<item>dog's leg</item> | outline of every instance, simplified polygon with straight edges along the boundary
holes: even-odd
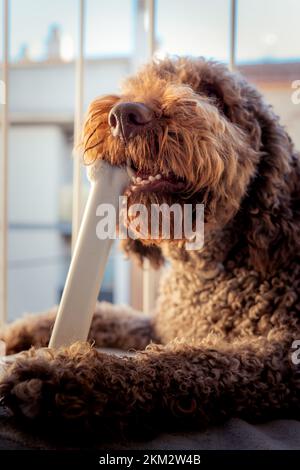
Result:
[[[143,349],[152,341],[157,341],[151,319],[150,317],[134,310],[128,306],[118,305],[113,305],[106,302],[101,302],[97,304],[89,335],[89,341],[93,341],[96,347],[105,347],[118,348],[127,350],[131,348],[138,349]],[[42,314],[34,315],[27,315],[20,319],[4,327],[0,333],[0,339],[4,340],[6,344],[7,354],[11,354],[26,350],[32,346],[39,347],[46,347],[49,342],[55,319],[57,308],[55,308],[50,311]]]
[[[274,418],[282,416],[299,416],[300,406],[300,387],[299,372],[291,360],[288,348],[279,343],[270,343],[266,341],[253,341],[249,344],[196,347],[179,344],[163,346],[154,345],[132,357],[109,356],[87,346],[78,344],[64,350],[48,352],[44,350],[29,353],[27,358],[20,358],[9,370],[0,387],[0,395],[7,406],[15,412],[31,419],[42,418],[43,427],[46,420],[61,421],[72,426],[78,421],[77,429],[95,429],[105,433],[109,430],[135,432],[140,436],[149,429],[156,431],[181,427],[198,428],[231,416],[237,416],[252,420],[256,418]]]
[[[145,314],[137,311],[126,305],[114,305],[106,302],[102,302],[97,305],[89,334],[89,341],[94,341],[96,347],[104,347],[117,348],[125,350],[132,349],[140,350],[144,349],[151,341],[158,342],[151,316]]]
[[[27,314],[11,323],[9,323],[0,329],[0,339],[4,341],[6,346],[6,354],[8,355],[17,353],[21,351],[29,349],[31,346],[42,347],[47,346],[49,341],[55,318],[58,309],[55,306],[52,310],[38,314]]]

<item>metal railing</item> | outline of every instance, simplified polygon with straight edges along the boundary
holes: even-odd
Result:
[[[1,168],[1,207],[0,222],[2,229],[0,234],[1,236],[0,275],[0,325],[3,325],[7,319],[7,296],[8,298],[7,285],[8,272],[7,268],[8,248],[8,156],[9,134],[9,5],[9,0],[3,0],[3,74],[4,92],[2,108],[2,145]]]
[[[74,128],[74,138],[75,144],[78,140],[80,135],[83,118],[84,94],[84,48],[85,26],[85,22],[86,0],[79,0],[79,23],[78,27],[79,31],[78,48],[76,61],[75,92],[75,105]],[[72,250],[74,249],[80,226],[82,211],[82,168],[81,155],[76,151],[74,152],[73,171],[73,190],[72,213]]]

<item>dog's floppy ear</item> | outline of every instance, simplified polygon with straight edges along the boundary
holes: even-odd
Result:
[[[136,240],[130,238],[121,241],[121,247],[126,254],[131,255],[137,260],[140,265],[145,258],[149,259],[151,265],[154,269],[158,269],[164,262],[164,260],[161,249],[158,245],[147,245],[143,244],[140,240],[136,239]]]
[[[215,97],[225,115],[230,121],[244,129],[250,137],[252,148],[260,154],[259,160],[256,171],[238,214],[239,224],[244,233],[241,243],[245,243],[248,248],[251,263],[255,269],[263,273],[274,272],[281,266],[288,264],[300,247],[300,191],[299,187],[300,175],[299,157],[296,153],[290,138],[270,106],[267,105],[259,92],[240,76],[233,75],[216,63],[205,73],[200,84],[203,92],[210,96]]]
[[[261,272],[274,272],[284,264],[288,264],[300,247],[300,213],[299,209],[300,199],[299,183],[300,179],[299,159],[294,150],[292,142],[272,110],[261,101],[256,111],[256,116],[261,129],[261,156],[256,176],[250,188],[242,210],[247,216],[247,222],[245,223],[246,235],[251,262],[255,268]]]

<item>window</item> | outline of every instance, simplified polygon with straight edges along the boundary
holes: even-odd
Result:
[[[262,2],[258,0],[251,1],[251,9],[247,0],[238,0],[238,29],[236,51],[238,68],[249,80],[255,84],[265,97],[268,103],[272,104],[276,113],[280,116],[282,122],[286,127],[298,148],[300,148],[300,106],[292,102],[292,83],[300,78],[300,61],[299,54],[300,30],[298,25],[300,14],[300,3],[296,0],[266,0]]]

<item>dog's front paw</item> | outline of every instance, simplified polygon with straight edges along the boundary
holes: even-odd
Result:
[[[72,423],[76,420],[84,421],[93,416],[95,401],[97,399],[97,412],[101,414],[101,401],[106,402],[104,394],[97,396],[93,388],[95,373],[93,366],[93,351],[89,345],[81,345],[77,344],[67,349],[56,351],[48,349],[32,350],[19,356],[13,364],[9,366],[0,383],[0,395],[2,403],[16,415],[35,420],[39,420],[62,421]]]
[[[29,353],[21,354],[11,365],[6,367],[6,371],[1,378],[0,387],[0,391],[1,403],[10,409],[16,415],[22,415],[27,418],[34,419],[42,416],[46,413],[50,416],[53,405],[50,390],[53,391],[58,384],[58,378],[56,373],[51,366],[51,362],[47,362],[45,353],[40,356],[36,351],[30,351]],[[47,412],[45,401],[47,395]]]
[[[8,355],[18,353],[18,352],[28,350],[31,346],[40,347],[44,347],[48,345],[57,310],[55,306],[53,309],[44,313],[35,315],[34,314],[26,315],[12,323],[7,325],[0,330],[0,339],[4,341],[6,348],[6,354]]]
[[[159,388],[152,369],[145,369],[145,360],[142,354],[138,360],[133,357],[122,357],[101,353],[86,343],[76,343],[69,347],[56,350],[49,349],[31,350],[26,353],[22,353],[17,359],[7,370],[0,383],[0,395],[2,403],[16,415],[28,418],[33,422],[40,422],[45,429],[55,423],[55,429],[67,429],[77,434],[89,430],[97,431],[97,435],[109,436],[121,433],[131,435],[138,429],[140,434],[143,430],[148,433],[159,414],[154,412],[159,400]]]

